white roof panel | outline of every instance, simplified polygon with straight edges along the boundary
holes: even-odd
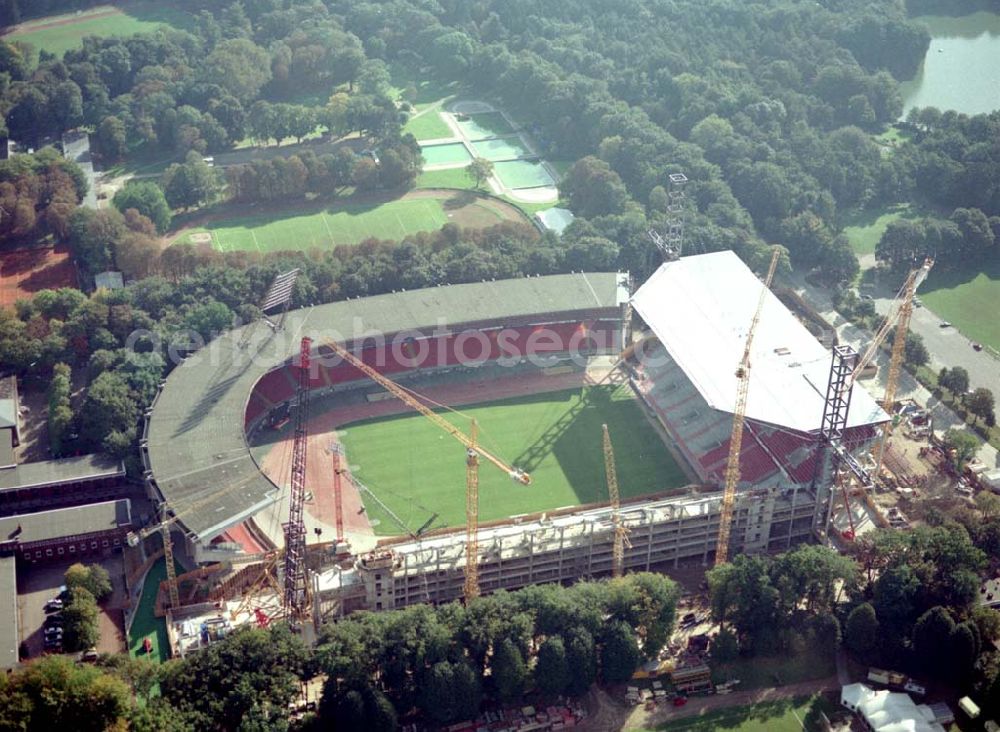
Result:
[[[731,413],[735,407],[737,383],[735,372],[743,353],[746,337],[763,284],[731,250],[682,258],[662,265],[631,298],[634,307],[712,408]],[[804,432],[819,431],[832,356],[780,301],[772,292],[767,292],[752,349],[750,381],[746,418]],[[847,426],[853,427],[887,421],[887,416],[863,387],[854,385]]]

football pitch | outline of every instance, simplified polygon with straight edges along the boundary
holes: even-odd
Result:
[[[799,732],[818,728],[819,711],[829,713],[835,709],[834,705],[822,696],[816,696],[765,702],[741,707],[731,707],[699,716],[668,722],[655,728],[663,732],[720,732],[724,730],[731,732]]]
[[[620,491],[623,499],[681,487],[688,481],[645,418],[627,386],[617,387],[586,387],[502,400],[463,407],[460,414],[444,413],[449,420],[466,431],[471,417],[478,419],[481,446],[508,463],[531,471],[533,484],[522,487],[485,459],[480,461],[480,521],[486,522],[516,515],[608,500],[603,458],[601,424],[607,423],[614,443]],[[423,416],[405,414],[353,423],[342,427],[341,436],[353,474],[404,523],[401,527],[371,496],[361,495],[377,535],[392,535],[416,531],[433,518],[428,528],[461,526],[465,520],[465,449]]]
[[[361,203],[344,205],[333,211],[279,212],[214,221],[188,233],[179,240],[191,242],[193,235],[206,232],[211,234],[213,248],[222,251],[244,250],[266,252],[286,250],[332,249],[339,245],[354,244],[373,237],[379,239],[396,241],[416,232],[438,230],[450,220],[441,200],[434,198],[390,201],[377,206]]]
[[[187,30],[193,26],[193,17],[185,12],[153,2],[129,2],[119,8],[108,5],[96,7],[80,13],[42,17],[23,23],[16,32],[4,37],[6,42],[21,41],[28,42],[37,50],[44,50],[61,57],[65,51],[79,47],[86,36],[124,36],[150,32],[163,25]]]

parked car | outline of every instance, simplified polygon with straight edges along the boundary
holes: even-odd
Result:
[[[44,610],[48,613],[60,611],[63,609],[64,604],[62,600],[58,598],[51,598],[45,605]]]
[[[91,648],[82,652],[80,656],[80,661],[83,662],[90,663],[94,662],[98,659],[99,655],[96,648]]]
[[[950,327],[953,325],[948,321],[942,321],[939,326],[939,327],[944,328]]]
[[[58,612],[53,614],[46,617],[44,623],[45,627],[62,627],[64,624],[64,618],[61,613]]]
[[[983,350],[983,344],[976,342],[971,343],[973,349],[978,352]]]
[[[57,639],[61,640],[63,636],[63,627],[51,627],[49,628],[45,628],[43,632],[43,636],[46,641],[53,639]]]

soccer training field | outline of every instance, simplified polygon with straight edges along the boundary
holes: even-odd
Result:
[[[820,729],[810,725],[818,720],[820,710],[829,714],[836,707],[823,696],[816,696],[766,702],[740,707],[731,707],[699,716],[682,719],[661,725],[656,729],[665,732],[801,732],[805,729]]]
[[[65,51],[80,46],[83,38],[87,36],[128,36],[133,34],[150,32],[165,25],[183,29],[189,29],[195,21],[191,15],[155,2],[131,2],[120,8],[109,6],[99,6],[80,13],[50,16],[31,20],[21,25],[17,32],[4,37],[6,42],[21,41],[28,42],[37,50],[44,50],[61,57]]]
[[[492,198],[462,196],[456,191],[412,191],[398,199],[344,200],[323,208],[293,209],[284,206],[254,214],[207,220],[184,231],[172,242],[195,243],[209,233],[212,246],[219,251],[249,250],[263,253],[286,250],[330,250],[338,246],[357,243],[369,238],[397,241],[417,232],[439,230],[446,222],[469,228],[482,228],[508,221],[527,222],[526,216],[514,206]]]
[[[517,484],[484,459],[480,468],[480,520],[485,522],[515,515],[607,500],[600,425],[607,422],[614,443],[620,490],[623,499],[683,486],[688,481],[645,418],[626,387],[586,387],[461,407],[461,413],[479,420],[481,445],[506,461],[531,471],[534,481],[529,487]],[[343,428],[342,438],[353,473],[404,522],[408,531],[416,531],[437,512],[432,528],[465,524],[465,448],[420,415],[406,414],[354,423]],[[365,506],[378,534],[395,535],[403,531],[376,502],[363,495]],[[448,418],[466,430],[469,421],[450,413]]]

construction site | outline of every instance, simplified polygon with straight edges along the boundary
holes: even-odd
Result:
[[[892,333],[905,332],[914,294],[932,263],[927,262],[907,279],[886,322],[863,355],[844,345],[824,346],[770,289],[779,257],[777,249],[761,280],[731,251],[681,257],[677,230],[665,239],[652,232],[665,262],[639,286],[622,273],[581,273],[439,287],[288,310],[296,271],[278,277],[262,304],[264,318],[221,336],[190,356],[167,378],[147,416],[142,445],[148,488],[161,512],[130,537],[130,544],[155,552],[161,535],[169,569],[156,606],[167,618],[172,655],[185,655],[242,624],[287,619],[311,638],[323,624],[358,610],[387,610],[417,603],[443,603],[528,585],[725,563],[734,554],[780,551],[807,540],[839,546],[867,529],[893,524],[870,497],[882,469],[890,417],[880,404],[892,405],[903,347],[893,347],[887,391],[877,400],[857,381]],[[343,423],[411,413],[431,426],[458,470],[446,493],[465,507],[459,521],[438,519],[445,508],[426,507],[427,521],[399,516],[399,505],[424,499],[404,494],[396,504],[383,488],[363,483],[343,446]],[[487,446],[488,427],[456,407],[501,395],[533,394],[567,387],[627,391],[632,423],[646,422],[661,444],[631,457],[633,429],[592,429],[583,437],[568,429],[583,408],[571,408],[514,461]],[[480,476],[502,475],[512,491],[543,489],[530,473],[545,452],[556,452],[560,439],[572,454],[590,453],[602,494],[529,512],[512,510],[480,522]],[[654,480],[636,490],[625,477],[629,462],[657,460],[679,467],[684,480]],[[177,576],[174,556],[193,571]]]

